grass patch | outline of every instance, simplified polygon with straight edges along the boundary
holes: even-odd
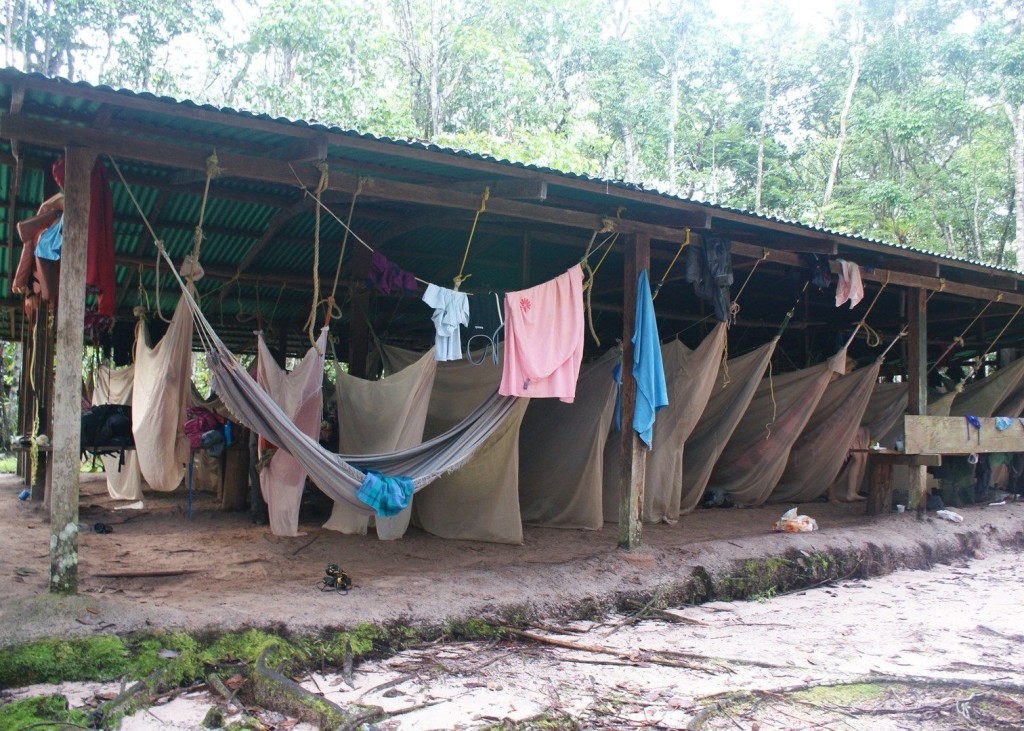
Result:
[[[17,457],[12,455],[0,454],[0,474],[14,474],[17,469]]]
[[[69,709],[67,700],[62,694],[36,697],[10,702],[0,706],[0,729],[24,729],[32,727],[47,728],[59,728],[64,724],[72,724],[87,728],[91,719],[85,711]]]

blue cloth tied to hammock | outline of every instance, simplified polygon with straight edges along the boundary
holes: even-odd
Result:
[[[375,471],[368,471],[362,483],[357,492],[357,498],[373,509],[378,516],[389,517],[396,515],[408,506],[414,490],[414,484],[411,478],[402,476],[391,477]]]

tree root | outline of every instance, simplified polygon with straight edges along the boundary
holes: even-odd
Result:
[[[252,696],[257,705],[301,719],[323,729],[350,728],[360,728],[351,724],[357,718],[338,705],[309,691],[266,664],[266,657],[277,649],[277,645],[270,645],[260,655],[255,665],[254,672],[250,678]]]

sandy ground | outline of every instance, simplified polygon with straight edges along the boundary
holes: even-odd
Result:
[[[596,532],[526,528],[524,545],[515,546],[443,540],[413,529],[402,541],[382,542],[371,536],[346,536],[318,528],[325,515],[302,519],[306,537],[278,539],[264,526],[254,526],[246,514],[214,510],[212,496],[198,496],[191,519],[187,518],[185,494],[147,495],[145,511],[117,510],[109,499],[101,476],[82,476],[81,521],[87,528],[100,521],[112,525],[112,534],[81,533],[78,596],[60,598],[47,593],[49,526],[40,505],[15,499],[21,484],[15,477],[0,478],[0,570],[4,591],[0,593],[0,647],[42,636],[131,631],[146,628],[232,628],[278,624],[300,630],[398,620],[436,625],[451,617],[481,616],[528,605],[542,614],[591,597],[609,597],[618,592],[648,590],[687,579],[698,565],[714,573],[750,557],[780,555],[793,548],[809,551],[887,547],[899,555],[943,548],[958,550],[970,537],[993,544],[1015,538],[1024,525],[1024,502],[963,509],[964,523],[956,524],[930,517],[922,522],[909,513],[867,518],[862,504],[811,503],[800,509],[818,520],[819,532],[776,535],[769,528],[787,506],[698,511],[675,525],[644,526],[644,549],[627,553],[616,548],[615,525]],[[354,589],[346,595],[320,592],[316,586],[328,561],[338,563],[354,578]],[[129,577],[126,573],[184,571],[173,576]]]
[[[779,729],[928,730],[1021,728],[1024,723],[1024,637],[1020,633],[1020,607],[1024,605],[1024,564],[1019,551],[1004,551],[937,566],[929,571],[904,571],[863,581],[839,581],[827,586],[759,601],[708,604],[671,611],[676,621],[635,621],[629,617],[611,617],[599,623],[578,622],[531,631],[535,635],[591,649],[586,651],[532,642],[499,641],[447,644],[420,648],[358,666],[349,687],[339,675],[308,675],[302,685],[344,706],[356,703],[379,707],[390,716],[377,727],[396,731],[507,728],[544,717],[573,718],[578,729]],[[220,698],[202,690],[178,696],[124,720],[123,731],[198,728],[210,705],[226,706]],[[93,701],[97,692],[112,696],[117,686],[67,684],[56,687],[37,686],[16,691],[15,697],[52,692],[64,692],[75,706]],[[246,709],[269,729],[310,731],[311,727],[259,709]],[[850,693],[832,687],[867,678],[882,684]],[[723,706],[708,715],[725,696],[746,692],[752,700]],[[795,687],[821,689],[821,695],[792,696]],[[231,707],[234,719],[243,709]]]

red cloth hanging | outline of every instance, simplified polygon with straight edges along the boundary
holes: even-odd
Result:
[[[114,256],[113,211],[112,196],[107,169],[98,158],[92,169],[90,186],[91,190],[89,214],[87,265],[86,278],[87,292],[97,295],[97,313],[103,317],[113,317],[116,298],[116,282]],[[65,186],[65,158],[60,158],[52,166],[52,176],[62,190]]]

